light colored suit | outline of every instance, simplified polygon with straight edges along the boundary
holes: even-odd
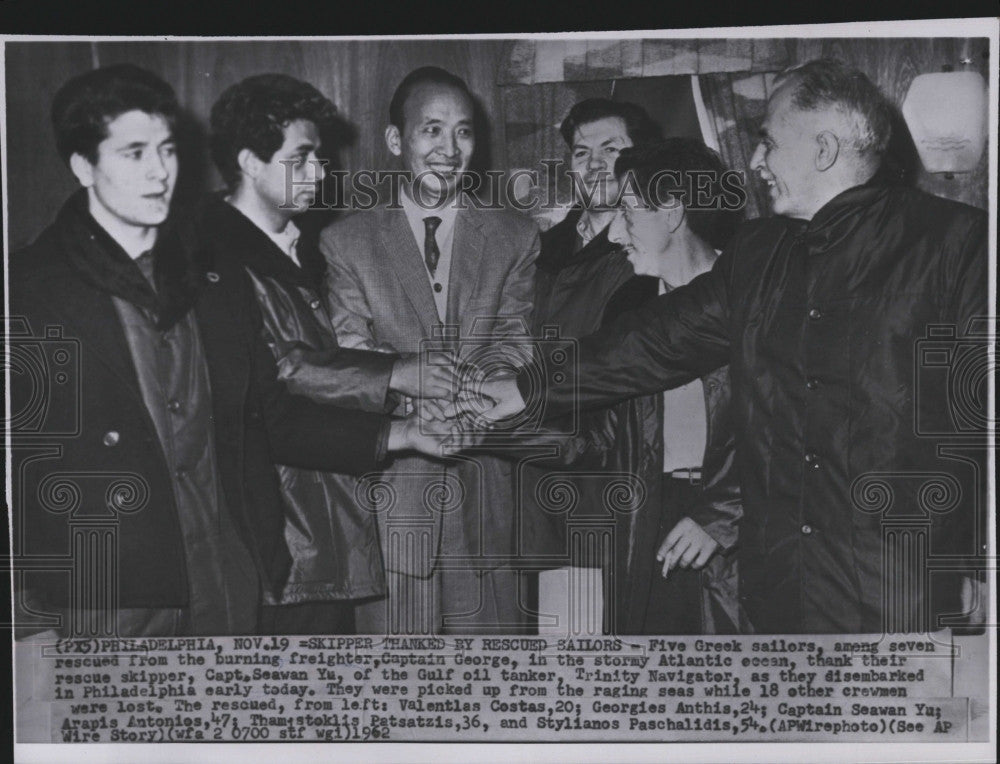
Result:
[[[340,220],[322,232],[320,247],[328,263],[326,297],[339,342],[345,347],[376,349],[387,345],[399,352],[418,352],[424,340],[442,339],[467,359],[498,351],[497,341],[474,336],[488,326],[493,336],[526,334],[532,306],[534,263],[539,251],[538,230],[532,221],[511,211],[463,209],[456,216],[445,326],[443,332],[422,254],[402,209],[379,207]],[[441,570],[495,571],[505,567],[514,550],[514,490],[511,464],[494,457],[473,454],[446,460],[411,457],[397,457],[381,475],[360,481],[356,498],[373,503],[378,519],[387,570],[424,580]],[[465,619],[451,619],[455,630],[462,624],[484,623],[492,606],[482,601],[491,585],[474,583],[481,591],[462,596],[463,604],[441,602],[448,631],[448,614],[465,611]],[[403,631],[439,631],[439,626],[429,623],[425,613],[400,613]],[[516,590],[497,594],[511,601],[499,606],[501,614],[516,606]],[[504,624],[493,624],[500,632]]]

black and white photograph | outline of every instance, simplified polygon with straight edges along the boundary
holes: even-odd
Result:
[[[711,29],[352,37],[1,36],[5,423],[14,758],[18,761],[386,760],[391,761],[995,761],[997,739],[995,433],[998,67],[997,18]]]

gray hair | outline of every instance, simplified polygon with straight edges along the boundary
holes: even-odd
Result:
[[[865,74],[835,59],[816,59],[787,69],[778,75],[775,84],[789,82],[794,89],[791,103],[801,110],[810,111],[832,106],[842,113],[851,125],[853,148],[860,154],[884,154],[892,136],[891,109],[885,97]]]

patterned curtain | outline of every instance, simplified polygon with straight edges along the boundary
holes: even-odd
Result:
[[[755,218],[765,214],[767,207],[766,189],[748,166],[757,144],[759,129],[764,117],[767,98],[775,75],[771,73],[739,74],[730,73],[714,73],[697,75],[706,117],[702,125],[707,145],[717,147],[724,162],[728,167],[745,173],[747,194],[746,218]]]

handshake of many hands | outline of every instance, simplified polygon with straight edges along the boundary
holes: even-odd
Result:
[[[459,363],[455,357],[443,358],[437,353],[434,364],[429,363],[426,354],[402,355],[394,365],[389,389],[414,399],[414,410],[412,414],[394,423],[390,435],[389,450],[412,450],[434,456],[441,455],[443,447],[451,451],[474,446],[482,442],[483,435],[496,427],[501,422],[521,412],[525,407],[513,369],[488,375],[472,365]]]
[[[395,363],[390,388],[415,399],[415,411],[411,416],[393,423],[407,438],[398,447],[436,456],[442,454],[444,449],[453,451],[474,446],[482,442],[482,435],[525,409],[526,403],[521,396],[514,371],[485,375],[473,366],[457,364],[453,358],[444,363],[429,364],[418,354],[403,357]],[[717,542],[694,521],[685,516],[667,535],[659,547],[656,558],[665,579],[674,568],[701,569],[719,548]]]

